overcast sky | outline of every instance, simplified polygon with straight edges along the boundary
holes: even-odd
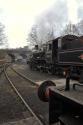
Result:
[[[27,45],[26,41],[27,35],[30,30],[31,27],[34,23],[36,18],[43,13],[49,10],[52,10],[52,6],[54,11],[55,11],[56,11],[56,7],[57,3],[64,2],[64,7],[65,5],[67,6],[68,16],[68,20],[74,23],[77,23],[78,19],[78,17],[81,18],[81,14],[83,11],[82,0],[0,0],[0,20],[4,25],[5,23],[6,29],[6,33],[8,37],[9,44],[10,45],[8,46],[13,48]],[[64,8],[58,8],[57,12],[59,15],[59,11],[62,12],[60,11]],[[78,8],[78,2],[79,4],[80,2],[79,6]],[[55,10],[54,9],[54,4],[55,6]],[[66,16],[65,14],[64,12],[64,16]],[[78,14],[77,12],[78,10]]]

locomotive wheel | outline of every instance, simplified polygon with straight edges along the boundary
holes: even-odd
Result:
[[[41,74],[42,73],[44,72],[44,71],[42,66],[40,69]]]
[[[51,70],[49,68],[48,73],[48,74],[52,74]]]
[[[55,83],[49,80],[50,81],[45,81],[39,86],[38,91],[38,96],[41,101],[48,102],[49,100],[49,87],[52,86],[56,86]]]
[[[52,74],[52,67],[51,66],[49,67],[47,72],[49,73],[47,74]]]
[[[48,71],[48,74],[54,75],[55,74],[55,70],[53,66],[51,66]]]

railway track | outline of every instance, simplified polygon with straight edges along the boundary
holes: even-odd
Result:
[[[41,107],[44,108],[41,106],[45,106],[43,105],[45,104],[40,104],[43,103],[44,102],[40,102],[41,101],[37,99],[37,95],[34,94],[38,91],[37,90],[38,85],[35,83],[30,79],[29,79],[22,74],[18,72],[14,69],[11,67],[7,68],[6,64],[5,66],[4,64],[4,71],[6,78],[10,84],[12,88],[22,102],[27,109],[35,119],[38,123],[40,125],[47,125],[48,123],[46,119],[44,117],[39,108]],[[34,99],[34,103],[33,101]],[[39,105],[38,103],[39,103],[40,103]],[[11,75],[12,74],[14,75]]]

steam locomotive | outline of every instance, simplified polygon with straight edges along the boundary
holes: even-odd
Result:
[[[62,74],[66,75],[68,70],[70,70],[72,75],[80,76],[81,73],[83,69],[83,36],[79,37],[74,35],[64,35],[66,36],[62,36],[47,42],[47,43],[43,45],[43,48],[42,46],[40,51],[38,48],[38,46],[36,46],[36,51],[32,53],[31,57],[30,58],[29,64],[31,69],[36,69],[42,71],[48,72],[53,74],[57,74],[61,75]]]
[[[57,83],[49,80],[45,81],[39,86],[38,91],[38,96],[42,101],[50,103],[49,104],[49,125],[53,125],[57,123],[58,123],[61,125],[82,125],[83,123],[83,36],[79,37],[72,35],[65,35],[67,36],[59,37],[51,41],[50,41],[47,43],[45,51],[42,51],[43,55],[41,57],[38,51],[35,53],[39,54],[33,61],[37,63],[33,63],[33,68],[34,66],[38,69],[52,72],[53,73],[64,73],[66,76],[66,80],[65,85],[57,86]],[[80,82],[71,84],[70,81],[71,77],[70,76],[75,74],[80,77]]]

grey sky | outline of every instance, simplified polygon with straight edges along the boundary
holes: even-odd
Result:
[[[43,0],[45,1],[41,0],[0,0],[0,21],[1,21],[5,24],[6,28],[6,33],[8,37],[10,47],[18,47],[22,46],[27,45],[26,40],[28,34],[32,25],[38,20],[43,19],[43,21],[50,21],[52,23],[57,23],[57,27],[59,25],[65,24],[70,21],[73,23],[78,23],[76,22],[80,21],[78,20],[83,18],[83,1],[81,0]]]

